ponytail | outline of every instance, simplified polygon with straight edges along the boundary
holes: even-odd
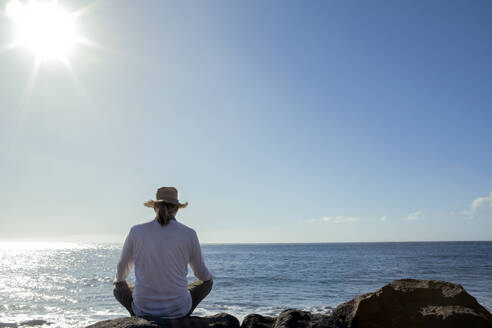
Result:
[[[158,206],[157,214],[156,218],[159,223],[161,226],[165,226],[172,220],[173,220],[178,208],[176,205],[172,204],[160,203]]]

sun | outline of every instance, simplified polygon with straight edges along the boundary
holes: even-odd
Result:
[[[29,49],[34,55],[37,61],[52,60],[54,59],[59,60],[66,61],[69,55],[78,42],[79,38],[75,22],[75,16],[62,9],[55,0],[47,1],[39,1],[33,0],[23,3],[17,0],[13,0],[7,3],[5,12],[8,18],[13,22],[15,30],[14,43],[14,47],[23,47]]]

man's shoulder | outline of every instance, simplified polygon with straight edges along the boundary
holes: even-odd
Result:
[[[176,221],[172,221],[176,228],[182,230],[182,231],[190,234],[194,234],[196,233],[195,230],[188,226],[180,222]]]
[[[150,221],[135,225],[131,227],[130,232],[130,233],[135,232],[141,231],[144,230],[151,228],[154,224],[154,221],[156,220],[150,220]]]

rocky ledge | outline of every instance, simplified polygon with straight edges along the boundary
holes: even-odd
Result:
[[[290,309],[283,311],[276,317],[270,317],[254,314],[246,316],[241,325],[238,319],[228,314],[222,313],[207,317],[192,317],[170,320],[158,320],[154,321],[141,318],[123,318],[99,322],[88,327],[93,328],[156,328],[160,327],[181,328],[318,328],[387,328],[391,327],[406,328],[455,328],[459,327],[482,328],[492,328],[492,314],[477,302],[475,298],[468,294],[461,285],[435,280],[424,280],[404,279],[394,281],[384,286],[375,292],[358,296],[351,300],[338,306],[330,315],[314,314],[309,312]]]

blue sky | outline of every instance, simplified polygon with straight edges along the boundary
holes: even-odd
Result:
[[[34,55],[22,47],[0,53],[0,239],[81,240],[121,240],[132,225],[152,219],[154,213],[141,205],[161,186],[177,186],[182,200],[191,203],[177,218],[197,230],[202,242],[318,242],[438,240],[492,240],[492,42],[492,3],[488,1],[267,1],[178,1],[102,1],[92,3],[76,23],[80,32],[98,46],[78,46],[70,56],[72,74],[59,62],[42,63],[35,81],[28,87]],[[12,39],[11,22],[3,15],[0,20],[0,43],[4,45]],[[86,7],[86,1],[59,1],[68,11]]]

